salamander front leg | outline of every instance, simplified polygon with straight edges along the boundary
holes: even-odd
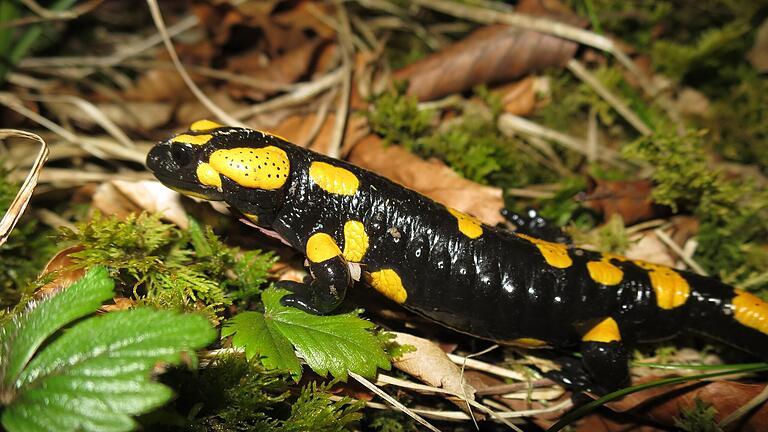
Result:
[[[606,318],[590,329],[583,337],[581,349],[584,365],[595,384],[592,390],[601,394],[607,393],[629,385],[628,353],[622,341],[617,322],[612,318]]]
[[[289,281],[282,281],[278,283],[278,287],[287,288],[293,292],[289,295],[284,297],[280,300],[283,305],[295,307],[314,314],[326,314],[331,312],[341,304],[345,296],[347,288],[352,284],[352,280],[347,263],[335,242],[330,236],[324,233],[317,233],[310,237],[306,247],[306,254],[309,261],[310,277],[302,283]]]

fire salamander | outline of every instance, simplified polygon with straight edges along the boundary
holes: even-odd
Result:
[[[153,147],[146,163],[160,181],[183,194],[227,203],[255,224],[280,236],[284,241],[307,256],[310,275],[304,283],[286,282],[293,294],[283,298],[283,303],[316,314],[327,314],[339,306],[353,282],[358,279],[395,302],[445,326],[484,339],[529,347],[579,348],[583,358],[583,367],[601,388],[611,390],[628,383],[627,342],[661,339],[684,330],[704,334],[768,359],[768,304],[751,294],[726,285],[715,279],[647,262],[585,250],[482,224],[474,217],[448,207],[359,167],[298,147],[277,136],[260,131],[223,126],[204,119],[191,125],[191,129]]]

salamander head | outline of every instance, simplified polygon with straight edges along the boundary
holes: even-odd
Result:
[[[222,126],[209,120],[202,120],[192,124],[189,130],[160,143],[151,149],[147,157],[147,166],[163,184],[186,195],[216,201],[224,201],[241,212],[267,224],[282,204],[285,186],[290,183],[291,165],[286,149],[290,149],[290,144],[275,136],[255,130]]]

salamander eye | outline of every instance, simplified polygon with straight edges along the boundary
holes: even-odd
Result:
[[[187,145],[174,144],[170,150],[170,154],[174,161],[178,166],[182,168],[187,166],[192,163],[195,159],[195,151],[191,146]]]

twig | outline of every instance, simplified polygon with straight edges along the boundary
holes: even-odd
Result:
[[[48,147],[45,141],[39,136],[35,134],[23,131],[10,129],[0,129],[0,140],[9,137],[19,137],[38,142],[40,145],[40,149],[34,163],[31,168],[14,199],[5,214],[0,221],[0,246],[3,245],[23,214],[31,198],[33,192],[37,184],[40,172],[47,158],[48,152]]]
[[[242,123],[227,113],[205,95],[199,87],[194,83],[181,62],[176,52],[166,28],[163,20],[162,15],[156,0],[147,0],[148,5],[156,27],[161,34],[163,42],[170,57],[187,86],[201,103],[216,117],[221,121],[227,124],[234,126],[247,127]]]
[[[41,115],[25,107],[18,99],[15,95],[5,92],[0,92],[0,104],[24,116],[57,134],[67,141],[75,143],[78,140],[76,135]]]
[[[614,94],[606,87],[576,59],[571,59],[567,64],[568,69],[572,72],[579,78],[586,83],[601,97],[610,105],[631,125],[643,135],[648,137],[653,132],[619,97]]]
[[[747,414],[753,409],[768,400],[768,384],[758,394],[749,401],[725,417],[718,425],[722,429],[726,429],[731,424],[737,421]]]
[[[692,269],[696,272],[702,275],[707,276],[707,272],[694,260],[679,247],[669,235],[660,228],[658,228],[653,231],[659,239],[676,254]]]
[[[434,432],[440,432],[440,430],[410,409],[363,377],[353,372],[348,371],[348,374],[354,379],[374,393],[392,405],[396,407],[419,423],[428,429]]]
[[[24,17],[0,23],[0,30],[6,28],[22,26],[48,21],[71,20],[91,11],[97,7],[104,0],[91,0],[67,10],[58,11],[44,8],[32,0],[21,0],[28,8],[39,16],[32,16]]]
[[[513,132],[517,132],[553,141],[569,149],[587,156],[587,143],[580,139],[573,137],[550,128],[545,127],[524,118],[507,113],[499,116],[498,122],[499,128],[504,134],[510,134]],[[597,155],[598,158],[611,163],[616,163],[615,159],[616,153],[613,149],[605,148]]]
[[[354,49],[349,20],[346,10],[343,4],[340,0],[335,0],[338,17],[340,23],[337,33],[342,51],[342,61],[343,75],[341,91],[339,102],[334,119],[334,128],[331,137],[331,142],[328,148],[328,156],[338,158],[340,153],[340,149],[344,141],[346,128],[348,120],[353,71],[352,60]]]

